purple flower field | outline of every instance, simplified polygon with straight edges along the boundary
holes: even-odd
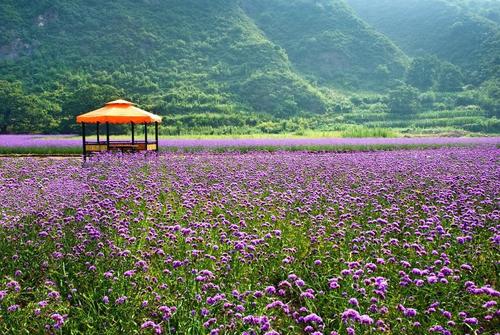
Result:
[[[214,153],[166,153],[159,155],[97,155],[84,167],[79,159],[0,158],[0,334],[283,334],[497,334],[500,321],[498,276],[500,237],[500,149],[491,145],[482,147],[370,152],[349,154],[292,152]]]
[[[352,146],[375,145],[437,145],[460,144],[484,145],[487,144],[500,144],[500,138],[490,137],[462,138],[427,137],[429,138],[313,138],[253,139],[203,139],[199,140],[193,139],[165,140],[160,140],[160,145],[168,147],[237,147],[268,146],[286,147],[287,146]]]
[[[15,147],[77,147],[82,145],[82,140],[74,139],[72,135],[4,135],[0,135],[0,147],[10,148]]]
[[[282,138],[242,139],[160,139],[160,145],[164,148],[172,148],[201,147],[205,148],[230,147],[243,147],[274,146],[279,147],[302,146],[355,146],[378,145],[469,145],[500,144],[500,137],[424,137],[422,138]],[[0,135],[0,147],[77,147],[81,147],[81,140],[69,135]]]

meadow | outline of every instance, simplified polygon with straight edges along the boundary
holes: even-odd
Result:
[[[84,166],[79,158],[0,158],[0,334],[313,334],[497,334],[500,322],[498,277],[500,234],[498,223],[500,218],[500,150],[494,141],[471,146],[347,153],[290,151],[268,152],[167,152],[156,155],[96,155]]]

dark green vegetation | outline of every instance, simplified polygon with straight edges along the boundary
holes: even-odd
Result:
[[[345,3],[340,1],[325,1],[277,0],[273,1],[263,0],[246,0],[242,2],[245,10],[256,22],[270,39],[285,49],[295,67],[303,74],[322,85],[329,86],[335,85],[348,89],[361,88],[375,90],[393,85],[395,81],[403,76],[408,59],[393,43],[356,17]]]
[[[435,55],[443,61],[449,62],[460,67],[467,75],[473,77],[467,79],[469,83],[478,84],[487,79],[498,77],[499,73],[500,44],[498,23],[474,13],[481,7],[477,4],[469,4],[465,1],[444,0],[407,0],[403,1],[385,0],[347,0],[362,18],[395,41],[401,48],[411,56],[418,56]]]
[[[189,134],[303,133],[308,130],[327,131],[348,131],[354,125],[369,128],[391,128],[404,133],[478,132],[483,133],[500,133],[499,43],[498,4],[486,1],[374,1],[348,0],[350,7],[342,0],[240,0],[154,0],[105,2],[76,0],[71,2],[59,0],[22,1],[4,0],[0,5],[0,132],[39,132],[60,133],[77,132],[74,117],[116,98],[125,98],[166,117],[160,132],[167,135]]]

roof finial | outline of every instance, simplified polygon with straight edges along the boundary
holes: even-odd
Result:
[[[105,104],[106,105],[134,105],[134,103],[121,99],[113,101],[112,101]]]

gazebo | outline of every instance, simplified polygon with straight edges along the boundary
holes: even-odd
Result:
[[[159,116],[135,107],[133,103],[125,100],[117,100],[106,103],[104,107],[88,113],[77,116],[76,121],[82,125],[83,155],[85,161],[88,154],[97,152],[108,151],[120,151],[124,152],[145,151],[158,151],[159,147],[158,142],[158,125],[163,119]],[[131,141],[110,141],[109,124],[130,124],[131,128]],[[96,141],[87,141],[86,132],[86,124],[96,124]],[[135,140],[135,125],[144,124],[144,140]],[[155,130],[155,137],[154,141],[148,141],[148,124],[154,124]],[[105,124],[106,134],[106,140],[100,140],[100,125]]]

